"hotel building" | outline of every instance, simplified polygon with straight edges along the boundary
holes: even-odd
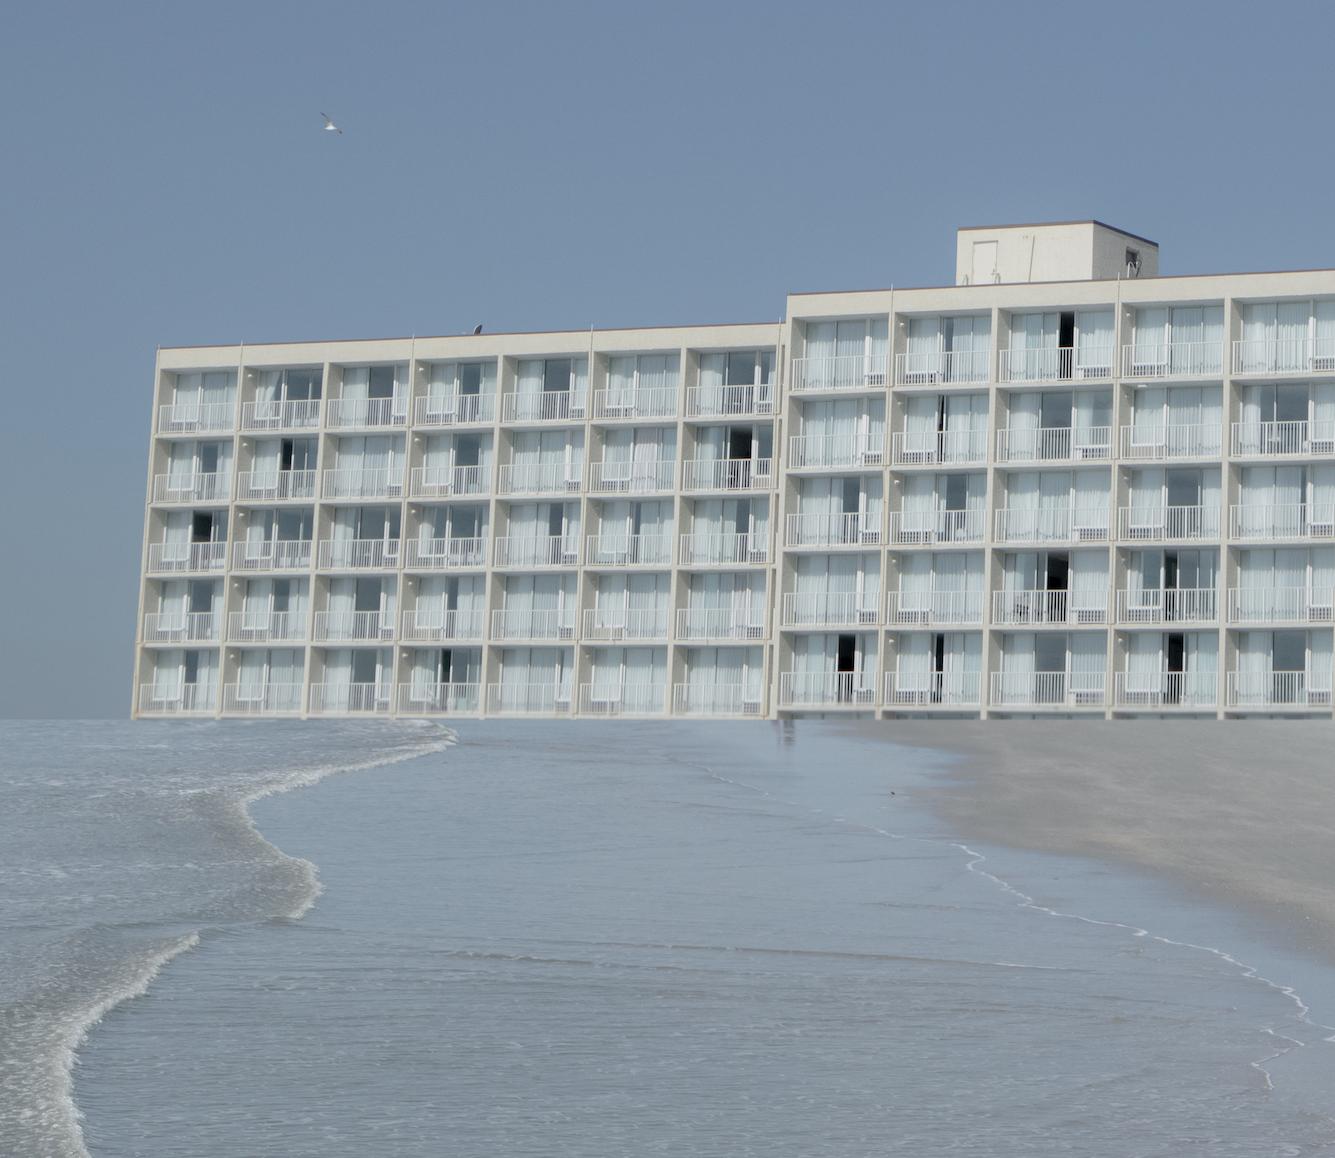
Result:
[[[790,295],[782,323],[178,348],[157,355],[133,704],[134,715],[669,716],[1331,715],[1335,593],[1335,270],[1160,278],[1155,243],[1093,221],[959,230],[954,286]]]

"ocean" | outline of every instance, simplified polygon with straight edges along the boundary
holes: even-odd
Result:
[[[0,1154],[24,1158],[111,1156],[872,1155],[1294,1156],[1335,1153],[1335,970],[1270,944],[1244,918],[1185,897],[1166,882],[1097,862],[981,846],[945,828],[924,803],[924,789],[952,776],[947,757],[832,723],[461,722],[455,732],[428,724],[267,722],[0,724]]]

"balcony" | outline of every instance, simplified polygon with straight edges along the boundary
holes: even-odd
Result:
[[[228,615],[228,641],[235,643],[264,643],[305,641],[308,618],[304,612],[273,611],[267,610],[234,612]]]
[[[993,623],[1015,626],[1079,626],[1100,625],[1108,623],[1108,609],[1105,602],[1103,606],[1082,602],[1069,591],[1036,589],[994,592],[993,597]]]
[[[674,488],[675,461],[669,459],[645,462],[600,462],[591,464],[590,471],[589,492],[597,494],[636,494],[670,493]]]
[[[490,487],[491,463],[462,466],[413,467],[410,472],[409,496],[413,498],[448,498],[463,495],[478,495],[487,493]]]
[[[678,610],[676,618],[676,638],[681,641],[701,643],[708,642],[764,642],[768,637],[768,626],[763,622],[764,614],[757,614],[750,609],[736,609],[731,607],[699,608],[686,607]]]
[[[349,539],[345,540],[322,540],[319,545],[319,565],[320,569],[343,570],[392,570],[397,568],[400,556],[400,541],[396,539]]]
[[[256,502],[313,500],[315,495],[316,470],[274,470],[261,472],[242,472],[237,476],[237,502]]]
[[[982,590],[964,591],[939,591],[930,589],[922,591],[891,591],[887,593],[886,627],[893,628],[950,626],[980,626],[983,619],[984,596]]]
[[[919,511],[894,511],[890,512],[889,541],[893,544],[907,546],[953,545],[981,543],[984,537],[985,511],[981,508],[966,510],[929,509]]]
[[[1228,591],[1228,620],[1230,624],[1309,624],[1328,625],[1335,621],[1335,590],[1306,587],[1266,587],[1233,588]]]
[[[230,715],[262,714],[267,715],[297,715],[302,712],[304,704],[304,687],[300,682],[271,683],[263,680],[226,684],[223,689],[223,712]]]
[[[635,390],[613,388],[597,390],[594,395],[593,416],[595,420],[622,420],[656,418],[676,418],[678,403],[678,391],[676,387],[654,387]]]
[[[321,471],[321,493],[323,498],[329,500],[381,500],[402,498],[403,492],[403,471],[401,466],[377,468],[342,468]]]
[[[717,684],[711,683],[706,686],[698,686],[691,684],[677,684],[673,686],[673,713],[679,715],[760,717],[763,713],[762,695],[759,689],[751,689],[739,684]]]
[[[686,393],[686,418],[766,416],[773,414],[775,407],[773,386],[768,384],[747,384],[689,388]]]
[[[195,715],[212,714],[217,710],[218,688],[213,685],[177,683],[166,685],[144,683],[139,686],[138,709],[142,715]]]
[[[159,406],[157,432],[161,434],[191,434],[230,431],[233,427],[235,416],[235,406],[234,402],[218,403],[180,402]]]
[[[981,705],[981,672],[958,672],[928,671],[903,673],[897,671],[885,673],[885,707],[910,708],[978,709]]]
[[[885,442],[883,430],[864,434],[839,436],[796,435],[789,439],[789,468],[795,470],[858,470],[881,467],[885,459]]]
[[[881,518],[877,515],[857,512],[845,514],[812,514],[792,513],[785,517],[785,544],[790,547],[825,548],[879,546],[882,541]]]
[[[567,462],[563,461],[551,463],[502,464],[499,469],[498,495],[528,495],[579,494],[582,488],[582,463],[578,461]]]
[[[226,565],[226,542],[162,542],[148,544],[147,570],[151,574],[166,574],[222,571]]]
[[[1303,375],[1335,372],[1335,339],[1302,337],[1295,339],[1271,339],[1237,340],[1232,343],[1232,366],[1234,375],[1247,376]]]
[[[580,712],[585,715],[605,717],[659,715],[666,711],[666,684],[628,683],[617,685],[594,683],[581,685],[579,701]]]
[[[381,610],[365,610],[361,611],[317,611],[314,616],[314,640],[318,642],[383,642],[391,640],[394,634],[394,616],[392,612]]]
[[[1324,540],[1335,538],[1335,502],[1322,504],[1236,505],[1230,507],[1230,537],[1241,540],[1275,540],[1279,539]]]
[[[687,492],[732,492],[770,489],[774,485],[773,458],[745,458],[743,459],[687,460],[682,463],[682,489]]]
[[[887,384],[887,359],[885,355],[853,354],[811,358],[795,358],[792,363],[792,391],[796,393],[813,392],[862,391],[884,388]]]
[[[1115,347],[1109,346],[1083,346],[1076,348],[1055,346],[1039,348],[1009,349],[1000,351],[1000,377],[1002,382],[1010,384],[1064,383],[1073,381],[1108,379],[1112,377],[1115,360]]]
[[[896,466],[980,465],[986,462],[986,432],[983,428],[959,431],[898,432],[892,435],[891,450],[891,463]]]
[[[488,541],[485,537],[411,539],[407,542],[406,567],[413,570],[447,570],[484,568],[486,564],[486,545]]]
[[[1005,428],[997,431],[997,461],[1001,463],[1042,463],[1105,461],[1111,457],[1112,429],[1109,425],[1079,429],[1066,428],[1016,429]]]
[[[230,474],[222,472],[185,474],[184,476],[160,474],[154,477],[152,490],[153,502],[158,503],[216,504],[228,502],[230,490]]]
[[[1117,672],[1114,678],[1114,707],[1160,710],[1176,709],[1215,710],[1218,700],[1218,676],[1216,671],[1190,672],[1154,671],[1145,673]]]
[[[487,690],[487,712],[496,715],[568,715],[571,709],[571,694],[569,688],[554,681],[545,681],[535,683],[505,682],[489,684]]]
[[[388,683],[318,683],[311,686],[310,709],[311,714],[349,715],[386,714],[390,712],[393,702],[393,686]]]
[[[990,351],[978,350],[901,353],[896,356],[896,383],[905,386],[981,383],[989,382],[990,375]]]
[[[783,595],[781,610],[781,626],[807,629],[855,627],[865,628],[880,626],[879,597],[873,592],[790,592]]]
[[[997,672],[991,676],[991,705],[996,708],[1024,707],[1029,708],[1066,709],[1102,708],[1105,704],[1105,672],[1075,673],[1055,672]]]
[[[783,708],[872,708],[876,706],[875,675],[870,673],[844,672],[782,672],[779,677],[779,706]]]
[[[434,607],[421,607],[406,611],[402,615],[401,638],[404,643],[423,642],[479,641],[483,639],[485,618],[483,609],[447,609],[439,605]]]
[[[397,706],[399,713],[409,715],[463,715],[480,713],[481,703],[481,683],[429,683],[425,684],[402,684],[398,686]]]
[[[1128,461],[1162,462],[1177,459],[1220,458],[1222,442],[1220,423],[1206,424],[1170,424],[1148,427],[1122,426],[1121,431],[1121,457]]]
[[[330,429],[371,428],[394,428],[407,426],[408,408],[406,399],[402,397],[359,399],[333,398],[328,400],[326,408],[326,424]]]
[[[669,611],[666,606],[650,608],[628,608],[620,606],[586,609],[583,618],[583,637],[586,642],[665,641],[668,634]]]
[[[584,395],[565,390],[522,394],[510,393],[502,396],[502,421],[509,423],[539,423],[581,421],[585,418],[586,403]]]
[[[194,612],[170,611],[145,614],[143,629],[143,643],[148,644],[169,643],[173,644],[192,643],[217,643],[221,616],[214,612]]]
[[[1217,540],[1220,536],[1218,505],[1202,506],[1123,507],[1118,510],[1118,540],[1126,542],[1176,542]]]
[[[1296,421],[1232,423],[1231,454],[1237,457],[1279,458],[1318,455],[1327,456],[1335,454],[1335,421],[1312,422],[1302,420]]]
[[[284,571],[309,569],[312,559],[312,542],[308,540],[264,540],[255,542],[239,542],[234,545],[232,565],[235,570],[246,571]]]
[[[577,534],[550,536],[505,536],[497,538],[494,545],[494,566],[505,568],[540,568],[577,566],[580,561],[580,540]]]
[[[257,401],[244,403],[242,407],[241,430],[248,432],[300,430],[314,429],[319,426],[321,401],[316,399]]]
[[[495,417],[495,394],[449,394],[438,397],[420,397],[415,400],[413,412],[415,425],[423,427],[448,427],[468,425],[491,424]]]
[[[998,543],[1083,543],[1106,542],[1109,537],[1106,506],[1101,503],[1078,509],[1073,506],[1051,506],[1031,508],[1004,508],[996,511],[995,534]]]
[[[1187,341],[1162,343],[1143,343],[1124,345],[1122,349],[1122,377],[1134,379],[1202,378],[1217,379],[1223,375],[1223,341]]]
[[[493,641],[518,642],[535,640],[544,641],[572,641],[575,635],[575,613],[572,607],[541,609],[521,609],[503,608],[492,611],[491,628],[491,637]]]
[[[1305,710],[1318,709],[1328,712],[1332,706],[1331,676],[1329,672],[1322,675],[1301,671],[1276,671],[1244,672],[1234,671],[1227,674],[1226,703],[1228,707],[1273,710]]]
[[[767,563],[769,559],[768,535],[762,532],[713,533],[698,532],[681,535],[679,543],[679,566],[747,566]]]
[[[1215,588],[1201,588],[1121,590],[1117,592],[1117,622],[1128,625],[1165,625],[1214,624],[1217,616],[1217,594]]]
[[[672,564],[672,534],[634,534],[605,532],[588,536],[586,565],[592,567],[666,567]]]

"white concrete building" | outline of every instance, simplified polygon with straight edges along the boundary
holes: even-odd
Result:
[[[1335,594],[1335,270],[1160,278],[1156,244],[1092,221],[960,230],[953,287],[791,294],[783,323],[161,349],[157,361],[133,711],[139,715],[570,715],[605,716],[1331,714]]]

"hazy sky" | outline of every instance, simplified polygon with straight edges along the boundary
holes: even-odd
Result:
[[[350,4],[8,3],[0,17],[0,328],[4,399],[0,415],[0,715],[125,715],[128,710],[155,345],[464,332],[480,321],[493,330],[777,319],[787,290],[949,283],[956,225],[1095,216],[1160,241],[1163,273],[1335,266],[1335,150],[1330,149],[1332,7],[1316,3],[824,3]],[[344,126],[343,137],[321,132],[320,109]]]

